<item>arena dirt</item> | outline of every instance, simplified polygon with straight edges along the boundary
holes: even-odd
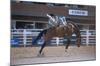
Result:
[[[39,56],[38,57],[38,52],[40,48],[41,47],[25,47],[15,48],[11,48],[11,58],[10,56],[11,60],[11,65],[24,64],[33,64],[44,63],[59,62],[76,61],[91,60],[95,60],[96,56],[96,53],[95,46],[82,46],[78,48],[79,47],[74,46],[70,46],[68,50],[67,51],[66,53],[65,50],[65,46],[56,46],[52,47],[45,47],[43,51],[43,55]]]

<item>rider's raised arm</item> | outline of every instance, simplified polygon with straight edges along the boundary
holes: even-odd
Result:
[[[50,20],[51,19],[54,23],[55,19],[53,17],[48,14],[47,13],[47,18],[48,16]]]

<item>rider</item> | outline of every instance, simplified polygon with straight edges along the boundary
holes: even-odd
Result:
[[[61,26],[66,26],[67,24],[65,16],[59,16],[52,14],[47,14],[47,15],[49,18],[48,27],[49,27],[58,26],[56,25]]]
[[[48,24],[48,28],[53,27],[58,25],[58,16],[57,16],[53,14],[47,14],[47,16],[49,19]]]

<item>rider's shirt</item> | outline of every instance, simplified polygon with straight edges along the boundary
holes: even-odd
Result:
[[[54,20],[50,19],[49,18],[48,27],[53,27],[57,25],[58,25],[58,16],[52,17],[53,19]]]
[[[56,16],[55,17],[51,17],[54,19],[49,19],[48,26],[49,28],[52,27],[59,25],[60,26],[65,26],[66,24],[66,20],[64,16],[58,16],[60,17]]]

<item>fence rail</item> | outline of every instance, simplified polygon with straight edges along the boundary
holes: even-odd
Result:
[[[18,40],[18,44],[21,45],[25,45],[23,46],[30,45],[32,44],[32,38],[34,38],[44,29],[11,29],[11,40],[13,40],[15,38],[19,39]],[[82,44],[86,44],[87,45],[92,44],[96,44],[96,34],[95,30],[80,30],[81,34],[81,38],[82,36],[81,41],[82,39]],[[54,45],[58,44],[57,41],[58,40],[55,36],[51,41],[51,44]],[[59,38],[59,44],[64,44],[64,41],[68,41],[67,40],[63,38]],[[76,40],[75,39],[75,35],[73,34],[71,41],[73,44]],[[39,41],[38,44],[41,44],[42,41]],[[14,44],[14,42],[12,43],[11,41],[11,44]]]

